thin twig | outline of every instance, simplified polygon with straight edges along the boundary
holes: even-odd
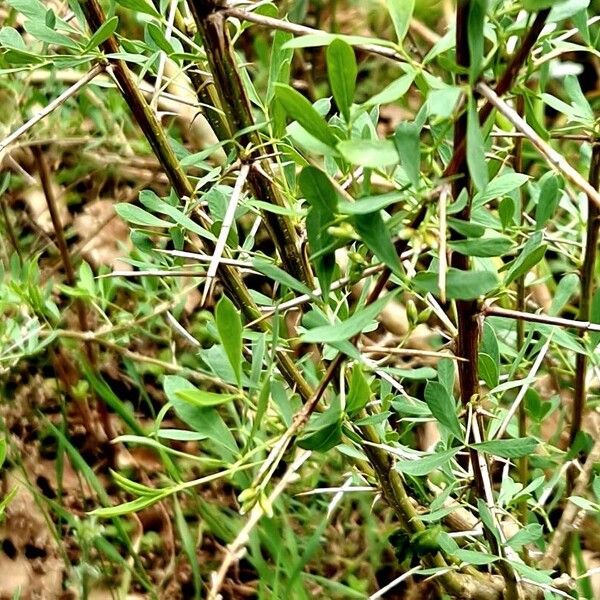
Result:
[[[317,34],[323,36],[323,31],[295,23],[274,18],[233,7],[223,9],[223,13],[228,16],[247,21],[269,28],[288,32],[297,36],[301,36]],[[371,44],[358,44],[355,47],[362,51],[380,56],[395,61],[406,62],[405,58],[392,48]]]
[[[547,337],[546,341],[540,350],[532,367],[527,377],[523,379],[523,384],[500,426],[494,436],[495,440],[501,438],[504,434],[516,412],[520,409],[522,401],[531,384],[534,380],[537,373],[545,357],[550,345],[552,338],[552,333]],[[526,485],[526,482],[521,482],[525,485]]]
[[[206,275],[206,279],[200,305],[204,305],[207,297],[211,290],[213,280],[216,275],[226,245],[230,230],[235,218],[235,214],[241,197],[242,191],[247,179],[251,167],[247,164],[241,165],[241,167],[224,216],[217,241]]]
[[[562,513],[561,518],[555,530],[551,541],[542,559],[538,564],[538,568],[543,569],[552,569],[556,564],[564,547],[564,543],[569,534],[572,530],[573,524],[582,509],[569,499]],[[600,460],[600,440],[597,439],[592,449],[585,462],[582,470],[576,480],[572,496],[577,497],[584,496],[592,474],[595,467]]]
[[[516,137],[514,143],[513,166],[516,173],[523,173],[523,137]],[[521,397],[516,404],[518,408],[518,425],[519,437],[525,437],[527,433],[527,417],[525,405],[521,401]],[[518,278],[516,283],[517,287],[516,310],[524,311],[525,307],[525,273]],[[527,486],[528,478],[529,464],[528,455],[518,458],[518,469],[520,482],[523,486]],[[525,326],[524,322],[519,320],[516,325],[517,335],[517,352],[522,350],[524,343]],[[519,513],[521,522],[524,527],[527,523],[527,517],[528,507],[526,497],[519,502]],[[518,217],[519,225],[523,225],[523,216],[526,201],[523,187],[519,188],[520,208]],[[516,104],[517,112],[522,117],[525,113],[525,97],[521,93],[517,98]]]
[[[596,189],[575,169],[569,164],[563,156],[546,143],[524,119],[520,117],[518,113],[495,93],[490,87],[483,83],[479,83],[476,88],[478,92],[482,94],[515,128],[521,131],[552,167],[556,169],[568,180],[576,187],[587,195],[590,200],[600,207],[600,192]]]
[[[536,314],[527,312],[501,308],[495,306],[487,305],[482,308],[482,313],[487,316],[497,316],[512,319],[563,327],[568,327],[586,331],[593,331],[600,332],[600,324],[594,323],[587,321],[581,321],[551,316],[543,314]]]
[[[248,541],[250,533],[260,520],[265,514],[265,508],[270,508],[285,489],[295,478],[298,470],[311,455],[311,451],[301,451],[264,502],[259,502],[255,504],[245,524],[236,537],[225,549],[225,556],[217,572],[212,574],[211,579],[211,587],[206,600],[217,600],[219,597],[219,592],[229,569],[233,563],[241,558],[245,552],[244,548]]]
[[[92,331],[82,332],[70,330],[55,330],[54,332],[50,332],[49,335],[56,335],[60,338],[70,339],[74,339],[86,342],[93,341],[98,344],[121,355],[125,358],[135,362],[146,364],[158,367],[170,373],[181,374],[185,375],[189,379],[205,386],[210,385],[231,393],[239,393],[238,388],[230,385],[217,378],[201,373],[195,369],[190,369],[177,364],[165,361],[130,350],[122,344],[110,341]]]
[[[35,115],[0,142],[0,159],[5,149],[9,146],[36,124],[42,120],[63,104],[91,81],[98,75],[104,71],[106,66],[97,62],[88,73],[48,104]]]
[[[155,110],[157,109],[158,97],[162,84],[162,79],[164,72],[167,57],[166,53],[161,52],[160,55],[156,78],[154,86],[154,91],[149,105]],[[170,0],[168,17],[166,27],[164,34],[166,40],[169,41],[172,35],[174,21],[177,9],[178,0]]]
[[[447,199],[450,191],[449,186],[445,185],[441,190],[438,207],[439,220],[438,243],[438,278],[439,296],[442,303],[446,303],[446,286],[447,264],[447,245],[446,241],[447,231],[446,211],[447,207]]]

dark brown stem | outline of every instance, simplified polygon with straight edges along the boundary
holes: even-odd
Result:
[[[456,302],[458,317],[458,335],[456,341],[456,354],[463,359],[458,365],[462,405],[467,406],[478,394],[479,389],[478,376],[478,354],[479,332],[477,301],[473,300],[461,300]],[[457,62],[461,67],[468,68],[470,60],[467,36],[467,27],[469,8],[469,3],[465,0],[459,0],[457,7],[457,21],[456,36]],[[458,198],[462,191],[469,189],[469,180],[467,164],[464,155],[457,171],[458,176],[452,181],[452,192],[454,198]],[[456,120],[454,128],[454,143],[456,148],[467,136],[467,114],[464,110]],[[465,271],[469,269],[469,259],[466,255],[456,252],[451,256],[451,267]],[[471,202],[470,197],[465,206],[457,216],[465,222],[469,222],[471,211]],[[477,471],[478,460],[472,460],[474,467]],[[462,76],[461,83],[465,82]]]
[[[260,135],[254,129],[255,122],[251,110],[250,102],[242,81],[232,48],[232,44],[226,24],[226,18],[215,2],[207,1],[189,0],[189,4],[202,37],[209,67],[213,75],[215,86],[231,133],[245,132],[238,135],[237,140],[244,149],[239,158],[244,162],[248,161],[251,167],[248,177],[248,181],[256,197],[279,207],[285,207],[285,202],[275,182],[275,178],[268,161],[264,159],[265,150]],[[312,287],[314,283],[310,265],[301,252],[298,237],[293,222],[286,216],[267,211],[263,211],[263,219],[284,265],[294,277]]]
[[[588,214],[585,249],[583,260],[580,271],[581,283],[581,298],[578,319],[586,322],[590,320],[592,298],[594,290],[594,281],[600,226],[600,208],[588,198]],[[585,406],[586,393],[587,355],[583,353],[577,353],[576,360],[573,407],[569,439],[572,446],[577,434],[580,430]],[[590,185],[597,189],[600,187],[600,144],[596,143],[593,147],[589,178]],[[580,336],[584,336],[584,330],[580,330]]]
[[[220,111],[209,108],[217,106],[216,93],[214,86],[210,80],[205,78],[196,68],[191,68],[186,71],[194,89],[204,115],[214,132],[217,138],[222,141],[231,139],[231,134],[223,117]],[[176,28],[180,31],[186,34],[189,38],[193,38],[193,33],[187,25],[183,16],[179,10],[176,10],[174,23]],[[191,44],[185,39],[180,39],[185,52],[189,54],[195,54],[195,50]],[[160,0],[153,0],[156,9],[160,11]]]
[[[55,235],[56,245],[59,251],[65,273],[65,279],[70,287],[76,286],[76,279],[74,270],[64,234],[63,227],[60,217],[57,199],[54,192],[50,170],[42,149],[38,146],[32,146],[32,151],[36,160],[39,172],[40,179],[45,197]],[[80,330],[84,332],[89,330],[87,319],[87,312],[84,304],[80,299],[76,299],[75,304]],[[86,352],[91,363],[95,360],[93,349],[89,341],[85,341]]]
[[[523,173],[523,137],[516,137],[514,143],[514,156],[513,164],[515,172],[519,173]],[[516,309],[523,312],[525,308],[525,279],[524,275],[517,279],[517,290]],[[518,428],[520,437],[526,437],[527,433],[527,420],[526,411],[524,403],[520,403],[518,411]],[[523,456],[518,461],[518,466],[519,478],[522,485],[526,487],[528,480],[528,456]],[[518,320],[516,324],[517,338],[517,350],[520,351],[523,347],[524,341],[525,325],[524,321]],[[528,511],[526,498],[520,502],[519,507],[520,520],[523,525],[527,525],[527,517]],[[523,116],[525,108],[525,102],[524,97],[521,93],[517,98],[516,107],[517,113]],[[524,191],[520,189],[520,198],[519,225],[523,225],[523,215],[525,199]]]
[[[40,146],[31,146],[36,161],[42,186],[55,235],[56,245],[59,251],[65,273],[65,279],[70,287],[76,287],[76,277],[67,245],[59,212],[57,199],[54,190],[50,170],[45,156]],[[96,438],[98,434],[86,399],[80,399],[78,395],[73,395],[76,399],[88,433]],[[107,409],[104,403],[98,398],[97,405],[106,438],[110,439],[114,436]],[[89,330],[86,307],[81,298],[75,298],[75,305],[80,331],[85,332]],[[96,357],[94,348],[90,340],[84,340],[84,346],[87,358],[91,365],[96,365]],[[64,376],[60,379],[70,387],[75,383],[72,377]],[[65,367],[65,358],[61,361],[54,361],[55,367],[59,365],[59,371]]]
[[[480,333],[478,304],[476,300],[456,300],[458,333],[456,339],[456,355],[464,360],[458,362],[461,403],[466,407],[479,398],[478,352]],[[457,5],[456,22],[456,56],[458,65],[468,71],[470,64],[470,56],[468,40],[468,25],[470,5],[469,0],[459,0]],[[457,198],[465,190],[470,194],[463,210],[457,215],[459,219],[469,223],[471,214],[470,179],[468,166],[465,159],[467,153],[463,151],[463,157],[457,165],[456,177],[452,182],[453,197]],[[480,498],[485,499],[484,476],[477,451],[471,448],[469,452],[477,493]],[[458,148],[467,139],[467,112],[463,110],[456,120],[454,130],[454,147]],[[514,574],[505,562],[499,568],[506,582],[508,598],[519,598],[519,593]],[[453,268],[466,271],[470,268],[469,256],[456,252],[451,256],[451,264]],[[484,534],[493,551],[502,557],[502,548],[494,533],[484,526]],[[479,414],[475,414],[481,432],[485,430],[483,419]],[[461,75],[458,82],[466,86],[468,79],[466,75]]]

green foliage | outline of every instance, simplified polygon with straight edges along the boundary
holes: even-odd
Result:
[[[499,578],[527,579],[523,598],[590,595],[588,550],[598,545],[586,529],[571,537],[562,557],[547,555],[574,506],[596,519],[600,513],[600,478],[589,464],[576,471],[589,479],[574,488],[567,480],[575,463],[597,452],[585,415],[596,411],[600,304],[596,255],[597,208],[567,164],[597,189],[598,98],[591,84],[600,31],[589,0],[472,0],[454,23],[431,1],[256,3],[203,17],[203,3],[129,0],[106,3],[69,1],[70,12],[37,0],[8,0],[0,33],[1,154],[5,157],[0,218],[0,465],[7,474],[0,514],[10,532],[11,504],[21,487],[30,493],[64,556],[64,586],[85,598],[110,581],[119,596],[142,594],[155,599],[172,589],[159,579],[165,557],[174,556],[172,586],[183,597],[249,594],[262,598],[367,598],[396,577],[429,578],[443,597],[489,598]],[[507,81],[512,118],[500,115],[479,92]],[[216,576],[225,545],[233,558],[246,551],[237,579]],[[49,105],[98,63],[103,74]],[[52,464],[51,494],[31,466]],[[144,529],[154,514],[161,515],[161,536]],[[31,127],[17,128],[48,105],[52,110]],[[553,24],[532,40],[532,22]],[[456,35],[465,44],[461,66],[457,65]],[[466,126],[464,141],[453,137],[458,122]],[[104,57],[107,41],[119,51]],[[518,125],[519,113],[535,133]]]

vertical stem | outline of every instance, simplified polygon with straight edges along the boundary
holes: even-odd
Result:
[[[36,160],[38,167],[40,179],[42,186],[54,231],[56,240],[56,244],[59,251],[65,272],[65,279],[70,287],[76,286],[76,279],[73,266],[64,235],[63,226],[60,217],[57,201],[52,184],[52,179],[49,167],[45,157],[40,147],[36,145],[32,147],[32,151]],[[87,313],[84,305],[78,297],[75,302],[77,314],[80,330],[84,332],[89,330],[87,319]],[[90,341],[85,341],[86,352],[90,361],[93,362],[94,358],[94,353]]]
[[[38,166],[39,174],[56,239],[56,244],[60,254],[65,273],[65,279],[70,287],[74,287],[77,283],[71,259],[67,245],[59,212],[57,200],[54,192],[50,170],[48,164],[40,146],[34,145],[32,151]],[[97,436],[96,428],[86,398],[77,401],[85,427],[89,435]],[[75,298],[75,306],[80,330],[84,332],[89,330],[86,308],[81,298]],[[104,432],[109,439],[113,437],[109,416],[104,402],[98,399],[97,406],[102,422]],[[90,340],[85,340],[84,345],[89,364],[95,365],[96,359],[94,348]],[[68,382],[70,377],[64,377],[62,381]],[[55,361],[55,365],[60,364]],[[59,368],[65,366],[61,364]]]
[[[121,60],[112,60],[111,65],[115,78],[119,84],[121,93],[169,179],[177,195],[181,198],[194,197],[194,189],[182,169],[155,114],[145,100],[125,62]],[[248,321],[260,320],[261,314],[239,273],[235,267],[221,263],[218,272],[221,280],[229,296]],[[312,390],[294,363],[293,359],[287,352],[277,352],[278,364],[283,376],[306,402],[312,397]],[[81,7],[89,26],[94,33],[105,21],[103,11],[97,0],[80,0]],[[114,36],[111,36],[101,44],[105,53],[115,53],[120,50]],[[208,249],[214,248],[209,240],[203,240]],[[261,320],[262,326],[266,331],[269,325]],[[208,224],[200,217],[201,222],[206,228]]]
[[[596,263],[600,223],[600,208],[588,197],[588,214],[585,249],[582,265],[580,270],[581,284],[581,298],[578,319],[588,321],[590,317],[592,298],[594,290],[594,275]],[[576,354],[575,382],[573,408],[569,439],[571,446],[580,429],[585,408],[586,391],[587,358],[586,354]],[[600,186],[600,143],[596,142],[593,147],[589,178],[589,183],[597,190]],[[580,335],[584,334],[583,330]]]
[[[237,139],[247,154],[240,154],[241,161],[248,161],[251,167],[248,178],[249,183],[256,197],[277,206],[284,207],[285,203],[276,184],[268,161],[261,159],[263,143],[260,136],[253,128],[255,124],[248,96],[244,88],[232,48],[232,44],[226,24],[226,18],[219,10],[218,4],[213,0],[189,0],[189,5],[203,39],[208,63],[214,79],[215,86],[231,132],[236,133],[245,130]],[[297,234],[293,223],[287,216],[265,211],[262,216],[274,242],[281,260],[292,275],[309,286],[314,284],[311,267],[301,252]]]
[[[479,327],[477,302],[473,300],[460,300],[456,301],[458,317],[458,336],[456,342],[456,354],[466,360],[458,362],[461,397],[463,406],[469,404],[479,392],[478,373],[478,351]],[[457,7],[456,45],[457,61],[460,66],[468,68],[470,61],[467,34],[467,27],[469,8],[469,2],[465,0],[459,0]],[[468,168],[464,157],[457,170],[458,176],[452,181],[452,193],[456,200],[462,191],[469,188]],[[456,148],[467,136],[467,114],[464,110],[455,122],[454,133],[454,144]],[[466,255],[454,252],[451,258],[451,267],[465,271],[469,269],[469,259]],[[465,206],[458,215],[459,219],[469,222],[471,213],[471,199],[469,198]],[[477,460],[472,460],[474,468],[477,474]],[[465,76],[460,76],[460,83],[465,83]]]
[[[594,275],[596,264],[600,222],[600,208],[588,195],[588,214],[584,255],[580,270],[581,288],[580,304],[578,320],[590,321],[592,299],[594,290]],[[572,446],[581,427],[586,404],[587,387],[586,383],[588,359],[586,354],[579,352],[576,356],[573,406],[569,436],[569,445]],[[589,176],[589,184],[595,189],[600,188],[600,143],[596,141],[593,146]],[[569,470],[567,480],[567,495],[571,495],[574,485],[574,475],[573,470]],[[568,540],[564,546],[563,559],[568,562],[571,548],[571,544]],[[580,338],[584,335],[585,331],[579,331]]]
[[[197,97],[202,106],[203,113],[218,139],[222,141],[230,139],[231,137],[227,124],[219,111],[208,108],[216,106],[214,85],[210,81],[206,80],[203,76],[197,69],[192,68],[187,70],[188,76],[192,84]],[[193,37],[193,33],[189,29],[181,12],[178,9],[175,14],[175,25],[181,32],[185,32],[188,37]],[[182,39],[181,41],[185,51],[190,54],[194,54],[194,50],[188,42]],[[160,4],[159,0],[152,0],[155,7],[160,11]]]
[[[456,354],[466,360],[458,362],[461,401],[463,406],[467,406],[478,398],[479,392],[478,359],[478,351],[480,332],[478,304],[476,300],[456,300],[458,320],[458,335],[456,339]],[[470,56],[468,40],[468,24],[470,5],[469,0],[458,0],[456,18],[456,56],[458,65],[468,71],[470,64]],[[458,176],[452,182],[453,197],[457,199],[463,190],[467,190],[469,197],[463,210],[458,214],[458,218],[466,222],[470,221],[471,211],[470,180],[465,151],[457,169]],[[469,452],[478,498],[486,499],[485,481],[478,452],[471,448]],[[499,569],[504,578],[507,588],[507,598],[518,598],[519,594],[514,575],[508,564],[501,561]],[[454,149],[467,139],[467,113],[464,109],[455,122],[454,133]],[[465,255],[455,252],[451,259],[452,267],[466,272],[470,266],[470,259]],[[484,534],[492,550],[499,556],[503,556],[502,547],[491,530],[484,526]],[[476,410],[473,419],[477,419],[478,431],[483,432],[485,428],[481,417]],[[466,85],[468,81],[467,75],[459,75],[459,84]]]
[[[514,158],[513,162],[514,170],[518,173],[523,173],[523,137],[516,137],[514,144]],[[517,279],[517,289],[516,310],[523,312],[525,309],[525,278],[522,276]],[[527,428],[525,404],[521,403],[518,410],[518,428],[520,437],[525,437],[527,434]],[[519,480],[523,486],[527,486],[528,476],[528,456],[523,456],[518,461]],[[517,351],[521,350],[524,344],[525,322],[521,320],[517,320],[516,324],[517,338]],[[525,525],[527,522],[527,500],[522,500],[519,506],[519,510],[521,523]],[[517,98],[516,105],[517,112],[522,116],[524,115],[525,104],[524,97],[521,93]],[[519,225],[523,226],[523,216],[525,195],[521,188],[520,195]]]

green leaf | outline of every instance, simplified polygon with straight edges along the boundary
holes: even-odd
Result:
[[[5,48],[11,48],[26,51],[26,46],[24,41],[20,34],[17,30],[12,27],[6,26],[0,27],[0,47]]]
[[[452,249],[460,253],[468,256],[485,257],[492,257],[503,256],[512,247],[513,243],[510,238],[503,236],[491,236],[489,237],[473,238],[469,239],[450,241],[450,245]]]
[[[507,560],[507,561],[519,575],[534,582],[546,585],[551,585],[553,582],[551,570],[540,570],[529,566],[521,562],[511,561]]]
[[[273,280],[301,294],[305,294],[312,295],[312,291],[308,287],[285,271],[267,260],[260,258],[254,258],[252,261],[253,268]]]
[[[6,459],[7,453],[7,443],[5,438],[0,438],[0,467],[1,469]]]
[[[519,552],[523,546],[537,542],[543,535],[543,530],[542,526],[536,523],[531,523],[521,529],[513,536],[507,540],[506,544],[518,552]]]
[[[180,399],[192,405],[202,408],[217,406],[232,401],[240,396],[236,394],[223,394],[211,392],[195,388],[193,389],[185,389],[175,392],[176,396]]]
[[[539,444],[535,438],[531,437],[524,437],[526,438],[502,439],[483,442],[470,444],[473,449],[487,453],[496,456],[509,459],[514,458],[518,458],[532,454],[536,449]]]
[[[137,206],[126,203],[119,203],[114,206],[115,212],[122,218],[128,222],[138,225],[149,227],[172,228],[174,224],[158,218]]]
[[[294,50],[283,46],[294,37],[291,33],[282,31],[276,31],[273,38],[269,66],[269,74],[266,101],[270,104],[274,96],[274,84],[278,82],[284,84],[288,82],[290,77],[290,66],[294,55]]]
[[[410,88],[415,78],[416,72],[412,69],[388,85],[380,92],[365,101],[363,106],[366,110],[372,107],[393,103],[405,96],[406,93]]]
[[[547,221],[552,218],[559,203],[561,192],[559,183],[559,179],[554,173],[549,172],[540,179],[540,191],[535,211],[536,229],[540,229],[544,227]]]
[[[200,598],[202,584],[201,583],[201,575],[196,546],[196,539],[191,530],[191,526],[186,519],[176,494],[173,499],[173,503],[175,511],[175,521],[181,542],[182,548],[186,556],[192,572],[192,579],[194,587],[194,598]]]
[[[355,215],[353,219],[353,225],[363,241],[376,257],[388,266],[396,274],[400,273],[400,261],[394,245],[387,227],[379,211],[370,213]]]
[[[552,7],[558,0],[523,0],[523,7],[525,10],[533,12],[541,10]]]
[[[407,194],[402,190],[391,192],[379,195],[359,197],[355,202],[339,201],[338,210],[341,214],[352,215],[362,215],[378,211],[405,198]]]
[[[484,189],[475,195],[473,199],[474,207],[480,207],[490,200],[498,200],[509,194],[523,185],[530,179],[528,175],[512,172],[508,172],[496,177],[487,184]]]
[[[471,97],[469,100],[467,126],[467,148],[466,152],[467,158],[467,163],[471,177],[476,187],[480,191],[485,189],[488,183],[488,169],[485,156],[485,144],[478,118],[475,100]]]
[[[12,6],[17,11],[29,19],[36,20],[43,23],[45,20],[47,9],[40,0],[7,0],[8,5]]]
[[[516,279],[526,274],[532,268],[541,261],[545,254],[547,245],[542,243],[543,239],[543,235],[541,231],[537,231],[533,235],[529,237],[520,254],[517,258],[511,265],[506,274],[504,282],[507,285]]]
[[[321,414],[316,414],[312,416],[308,424],[302,437],[299,439],[298,444],[301,448],[312,451],[325,452],[338,445],[342,440],[342,415],[339,406],[332,405],[327,411]]]
[[[85,47],[84,52],[86,52],[91,49],[98,47],[111,36],[115,32],[119,22],[118,16],[114,16],[104,22],[98,30],[93,34]]]
[[[419,125],[413,122],[402,122],[397,127],[394,134],[394,142],[401,164],[413,186],[418,188],[420,177],[420,165],[421,161],[420,146],[420,129]]]
[[[437,370],[437,378],[440,384],[442,384],[448,395],[452,396],[453,394],[455,378],[455,368],[454,361],[450,358],[442,358],[438,361]]]
[[[398,471],[407,475],[418,476],[424,476],[448,463],[459,451],[459,447],[422,457],[408,460],[403,459],[397,461],[395,467]]]
[[[96,370],[84,363],[81,368],[83,374],[89,383],[95,394],[105,402],[108,407],[112,409],[129,428],[135,433],[143,436],[145,432],[139,423],[129,403],[122,401],[113,391],[103,378],[98,374]]]
[[[492,389],[498,385],[499,373],[499,367],[497,362],[488,354],[481,352],[478,356],[478,369],[481,377],[485,382],[488,388]]]
[[[151,211],[166,215],[173,219],[174,222],[185,229],[205,238],[214,239],[214,236],[196,223],[189,217],[180,210],[159,197],[152,190],[142,190],[139,195],[139,199],[142,204]],[[173,228],[173,223],[168,225]]]
[[[44,57],[38,54],[16,49],[10,49],[2,55],[6,63],[13,65],[23,65],[40,64],[44,62]]]
[[[475,84],[479,76],[483,60],[485,36],[484,35],[484,25],[487,7],[487,0],[472,0],[469,2],[468,25],[468,41],[470,58],[469,75],[469,81],[471,85]]]
[[[166,54],[170,55],[174,53],[174,48],[166,37],[162,29],[157,25],[153,23],[147,23],[147,32],[149,37],[156,46]]]
[[[183,399],[178,395],[182,393],[199,391],[195,386],[180,376],[164,376],[163,385],[165,393],[179,418],[193,429],[202,434],[217,444],[225,448],[234,454],[238,451],[236,441],[228,427],[215,409],[211,407],[207,408],[192,402]]]
[[[96,508],[86,514],[100,518],[112,518],[138,512],[151,506],[162,499],[166,495],[163,493],[158,493],[153,496],[143,496],[135,499],[135,500],[111,507]]]
[[[354,99],[357,71],[357,65],[354,50],[347,43],[340,39],[336,39],[327,47],[327,66],[328,76],[333,96],[337,105],[348,124],[350,121],[350,108]]]
[[[320,115],[308,100],[298,92],[289,86],[281,83],[275,83],[274,86],[276,99],[280,102],[284,109],[290,117],[294,119],[310,134],[331,148],[335,147],[338,141],[336,137],[332,132],[324,118]]]
[[[324,326],[319,326],[309,330],[300,336],[300,340],[306,343],[335,343],[344,341],[363,331],[367,326],[371,325],[387,303],[398,293],[394,292],[385,295],[366,307],[356,309],[354,313],[347,320]]]
[[[154,9],[150,3],[146,2],[146,0],[116,0],[117,4],[118,4],[133,11],[148,14],[157,18],[160,19],[161,15]]]
[[[0,521],[4,514],[6,509],[15,497],[17,493],[19,488],[15,487],[9,492],[0,500]]]
[[[588,8],[590,4],[590,0],[564,0],[552,3],[552,9],[548,18],[548,22],[555,22],[562,21],[571,17],[581,10]]]
[[[336,34],[320,31],[321,32],[298,36],[285,43],[283,47],[295,49],[301,48],[327,46],[337,39],[341,39],[351,46],[366,44],[372,44],[376,43],[381,46],[392,48],[395,46],[391,41],[364,36]]]
[[[498,213],[502,225],[502,229],[505,230],[511,226],[514,222],[514,216],[516,211],[516,207],[513,198],[509,197],[504,197],[500,202],[498,209]]]
[[[548,314],[552,316],[558,316],[562,310],[579,288],[580,278],[578,274],[574,273],[567,273],[560,281],[555,291]]]
[[[370,387],[364,374],[361,365],[357,363],[353,366],[349,386],[349,391],[346,400],[346,412],[350,415],[361,410],[370,401],[371,395]]]
[[[399,156],[395,145],[392,140],[383,140],[379,139],[373,140],[364,140],[353,139],[337,143],[337,148],[345,160],[352,164],[365,167],[374,168],[382,168],[393,165],[397,165],[399,161]]]
[[[478,238],[483,236],[486,231],[485,227],[476,223],[468,222],[457,219],[453,217],[448,217],[448,226],[453,230],[457,232],[466,238]]]
[[[401,379],[419,380],[426,379],[432,379],[436,377],[436,372],[433,368],[429,367],[406,368],[388,367],[389,368],[382,368]]]
[[[31,19],[24,22],[24,26],[25,30],[38,40],[50,44],[61,46],[75,50],[79,50],[81,46],[67,36],[58,32],[44,24],[44,23]]]
[[[486,503],[482,498],[477,498],[477,507],[480,519],[485,528],[494,536],[496,540],[500,543],[500,536],[498,530],[496,526],[495,521],[490,509]]]
[[[439,423],[448,429],[448,431],[460,440],[462,434],[460,424],[457,416],[455,403],[453,398],[442,384],[435,381],[429,381],[426,386],[424,396],[427,404],[432,414]]]
[[[337,211],[338,196],[336,190],[328,176],[321,170],[316,167],[311,166],[307,166],[302,169],[298,179],[298,182],[303,195],[313,207],[321,207],[329,213],[333,214]]]
[[[500,365],[501,359],[499,349],[498,339],[495,331],[489,320],[485,320],[483,324],[480,349],[484,353],[488,354],[493,359],[496,364]]]
[[[475,299],[490,292],[498,286],[498,279],[494,273],[487,271],[463,271],[453,268],[449,268],[446,274],[446,297],[449,299],[464,300]],[[438,278],[438,274],[434,272],[420,272],[412,279],[416,290],[432,293],[439,296]]]
[[[452,554],[465,564],[476,565],[487,565],[499,560],[499,557],[481,552],[463,549],[458,549]]]
[[[415,7],[415,0],[387,0],[388,11],[389,11],[394,27],[396,33],[397,41],[401,45],[409,29],[410,23]]]
[[[242,362],[242,333],[243,329],[242,322],[240,315],[233,303],[229,298],[223,295],[217,304],[215,310],[215,319],[217,328],[221,341],[234,372],[239,386],[241,386]]]
[[[330,234],[328,228],[334,223],[337,206],[337,192],[327,175],[317,167],[307,166],[301,172],[299,178],[300,189],[310,205],[306,221],[307,236],[317,276],[320,284],[323,298],[327,298],[335,267],[335,250],[339,241]]]
[[[156,436],[161,439],[164,439],[176,441],[200,441],[207,438],[207,436],[199,433],[186,430],[174,429],[160,429],[156,431]]]

